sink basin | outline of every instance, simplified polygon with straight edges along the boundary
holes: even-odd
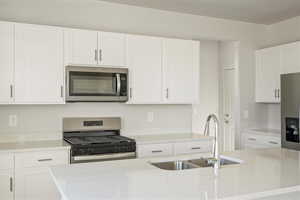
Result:
[[[183,170],[197,168],[199,167],[187,161],[168,161],[170,162],[165,162],[151,163],[152,165],[157,167],[161,169],[168,170]]]
[[[199,158],[201,159],[197,159],[189,160],[188,162],[198,166],[201,167],[213,167],[213,163],[212,161],[211,163],[209,158]],[[240,162],[224,158],[221,157],[220,160],[220,166],[229,165],[234,165],[242,163]]]
[[[151,163],[152,165],[161,169],[168,170],[183,170],[197,168],[213,167],[214,164],[212,159],[210,158],[199,158],[201,159],[196,159],[185,161],[173,161],[163,162]],[[240,164],[243,162],[236,159],[233,159],[222,157],[220,159],[220,164],[221,166],[228,165],[235,165]]]

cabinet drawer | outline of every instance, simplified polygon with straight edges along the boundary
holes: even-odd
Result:
[[[281,138],[279,137],[267,136],[263,135],[251,134],[245,134],[244,138],[244,142],[246,149],[247,147],[256,148],[265,148],[280,147],[281,145]]]
[[[264,144],[268,146],[269,147],[281,147],[281,138],[273,137],[264,137],[263,140]]]
[[[257,135],[246,134],[244,138],[246,144],[247,143],[263,143],[263,141],[261,137]]]
[[[29,167],[43,167],[57,165],[64,164],[68,164],[69,162],[69,151],[67,150],[61,150],[59,151],[45,151],[31,152],[19,153],[15,154],[15,158],[16,168]]]
[[[1,154],[0,155],[0,170],[11,169],[15,168],[14,167],[14,158],[13,154],[5,153]]]
[[[146,145],[138,145],[138,149],[137,147],[138,152],[138,154],[137,152],[139,158],[146,157],[166,156],[170,156],[173,155],[173,145],[171,144],[150,144]]]
[[[199,141],[197,142],[189,142],[179,143],[175,143],[174,146],[175,155],[182,154],[200,153],[204,153],[209,152],[212,150],[211,142],[209,141]]]

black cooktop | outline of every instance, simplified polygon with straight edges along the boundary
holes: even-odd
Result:
[[[96,145],[103,144],[108,144],[115,145],[134,142],[134,140],[123,136],[117,135],[112,135],[108,136],[84,136],[76,137],[77,136],[65,138],[65,140],[69,143],[73,145],[89,145],[98,144]]]

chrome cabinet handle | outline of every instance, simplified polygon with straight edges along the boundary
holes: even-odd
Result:
[[[101,63],[102,60],[102,55],[103,57],[102,52],[102,50],[100,48],[99,53],[99,60]]]
[[[275,89],[275,98],[280,98],[280,89]]]
[[[277,89],[274,90],[274,96],[276,100],[277,97]]]
[[[94,59],[97,63],[98,59],[98,56],[97,49],[95,49],[94,53],[95,51]]]
[[[120,96],[121,88],[121,83],[120,74],[118,74],[120,73],[116,74],[117,86],[117,96]]]
[[[10,192],[13,192],[13,179],[14,178],[10,177],[10,186],[9,186],[10,188]]]
[[[152,151],[152,153],[162,153],[164,151],[160,150],[156,150]]]
[[[167,87],[166,92],[166,97],[168,100],[169,96],[169,89]]]
[[[38,159],[39,163],[40,162],[52,161],[54,159],[49,158],[47,159]]]
[[[190,149],[195,150],[200,150],[202,148],[200,147],[193,147]]]
[[[132,99],[132,89],[131,87],[129,91],[130,95],[129,93],[130,99]]]
[[[10,85],[10,96],[12,99],[14,95],[13,94],[13,85]]]
[[[254,138],[248,138],[248,140],[252,141],[256,141],[256,139]]]
[[[61,98],[65,97],[64,96],[64,90],[63,86],[60,87],[61,93]]]
[[[273,141],[269,141],[270,144],[278,144],[278,143]]]

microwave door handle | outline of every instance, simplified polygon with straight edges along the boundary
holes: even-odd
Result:
[[[116,74],[117,82],[117,96],[120,96],[121,84],[120,74]]]

